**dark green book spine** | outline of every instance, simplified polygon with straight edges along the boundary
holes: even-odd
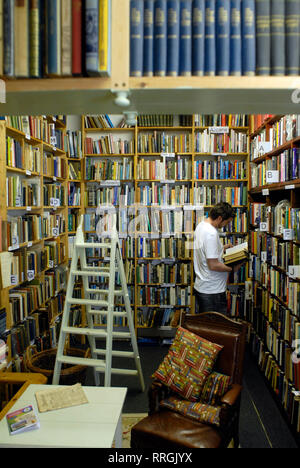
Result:
[[[270,22],[270,0],[256,0],[256,63],[256,67],[257,75],[270,75],[271,69],[271,45]]]

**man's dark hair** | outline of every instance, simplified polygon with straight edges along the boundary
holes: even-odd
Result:
[[[230,218],[235,218],[236,214],[235,211],[229,203],[225,202],[221,202],[217,204],[212,208],[211,209],[209,213],[209,217],[214,220],[221,216],[223,221],[225,221],[229,219]]]

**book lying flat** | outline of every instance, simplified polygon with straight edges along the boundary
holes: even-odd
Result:
[[[223,256],[224,263],[227,265],[229,264],[238,263],[248,258],[248,243],[246,242],[227,249]]]
[[[38,406],[39,412],[41,413],[54,410],[76,406],[89,403],[83,389],[80,384],[76,384],[72,386],[53,388],[48,389],[36,392],[35,394]]]
[[[33,406],[30,405],[26,407],[8,414],[6,416],[7,421],[9,429],[10,435],[15,435],[27,431],[40,428],[40,424],[34,409]]]

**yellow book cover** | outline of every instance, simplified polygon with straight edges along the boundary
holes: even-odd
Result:
[[[111,17],[111,0],[99,0],[99,71],[102,76],[110,76],[111,47],[111,37]]]
[[[29,17],[28,13],[29,9],[28,0],[15,0],[15,17],[14,30],[15,52],[15,77],[29,77]]]

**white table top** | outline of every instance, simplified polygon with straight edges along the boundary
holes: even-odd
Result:
[[[49,387],[54,388],[59,386],[45,385],[30,385],[16,403],[9,411],[9,413],[22,408],[30,404],[34,406],[40,421],[40,428],[35,430],[11,436],[8,429],[8,425],[5,416],[0,423],[0,448],[24,447],[31,448],[45,447],[49,448],[53,447],[66,448],[111,448],[115,436],[116,430],[121,414],[127,390],[127,388],[105,387],[83,387],[85,393],[89,402],[88,404],[43,413],[39,413],[35,396],[35,392],[41,390],[45,390]]]

